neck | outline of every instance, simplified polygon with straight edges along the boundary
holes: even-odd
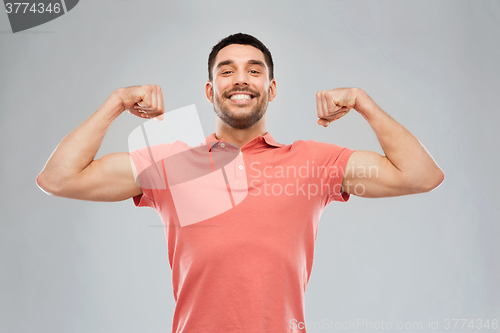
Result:
[[[265,114],[260,120],[249,128],[241,129],[234,128],[223,122],[220,118],[216,117],[216,136],[217,140],[223,139],[228,142],[233,143],[241,147],[259,135],[264,135],[267,133],[265,119]]]

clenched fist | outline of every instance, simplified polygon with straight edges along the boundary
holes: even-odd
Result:
[[[164,117],[164,108],[163,97],[161,89],[158,85],[146,85],[142,86],[135,86],[117,89],[114,93],[122,104],[123,109],[136,116],[143,118],[153,118],[157,120],[162,120]]]
[[[331,121],[332,122],[346,115],[352,109],[356,107],[356,103],[358,88],[336,88],[336,89],[321,91],[317,92],[316,96],[317,106],[317,114],[319,119],[318,124],[327,127]]]

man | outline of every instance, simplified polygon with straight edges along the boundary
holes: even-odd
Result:
[[[209,208],[228,198],[232,201],[229,208],[207,218],[183,223],[176,199],[179,184],[172,185],[176,172],[166,172],[167,188],[163,189],[144,185],[151,182],[152,173],[148,167],[154,164],[147,156],[150,149],[169,150],[168,156],[188,149],[187,145],[179,142],[160,147],[150,147],[129,153],[115,153],[93,160],[103,137],[110,124],[125,110],[144,119],[163,118],[163,99],[160,87],[152,85],[123,88],[114,92],[98,110],[64,139],[53,153],[37,180],[38,186],[51,195],[84,200],[117,201],[132,198],[137,206],[149,206],[157,210],[165,226],[176,306],[173,321],[172,332],[291,332],[304,327],[296,324],[305,322],[304,300],[306,287],[312,268],[314,245],[319,218],[323,209],[332,201],[347,201],[351,193],[363,197],[388,197],[431,191],[443,181],[444,175],[427,151],[413,135],[388,115],[363,91],[357,88],[341,88],[317,92],[316,96],[318,124],[326,126],[354,109],[366,119],[376,134],[385,156],[369,151],[355,151],[327,143],[299,140],[290,145],[278,144],[266,129],[266,109],[277,93],[271,53],[259,40],[247,34],[236,34],[227,37],[214,46],[209,57],[209,79],[205,87],[206,98],[213,104],[216,115],[216,132],[206,138],[207,154],[213,155],[231,145],[238,148],[234,160],[205,177],[223,169],[226,192],[215,195],[203,194],[200,200],[193,200],[187,210],[197,211],[207,201]],[[160,170],[168,171],[168,160],[161,160]],[[217,185],[209,186],[199,191],[211,191]],[[187,195],[199,195],[197,188]],[[134,174],[139,175],[139,186],[135,180]]]

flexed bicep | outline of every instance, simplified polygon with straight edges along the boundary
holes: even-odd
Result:
[[[385,157],[375,152],[369,151],[356,150],[351,155],[347,163],[342,185],[343,191],[357,196],[370,198],[389,197],[397,196],[415,193],[407,183],[412,182]]]

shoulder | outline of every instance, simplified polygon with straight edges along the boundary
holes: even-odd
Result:
[[[181,141],[177,140],[175,142],[169,143],[158,144],[147,146],[138,147],[130,151],[129,154],[134,157],[144,158],[153,161],[157,162],[168,157],[183,151],[187,150],[192,147]]]
[[[321,142],[314,140],[298,140],[289,145],[283,145],[290,148],[291,149],[303,150],[312,151],[318,151],[333,150],[340,151],[347,148],[331,143],[325,142]]]
[[[354,150],[335,144],[327,142],[321,142],[314,140],[297,140],[288,146],[291,152],[295,152],[294,155],[298,156],[302,159],[311,160],[322,165],[332,164],[332,163],[336,164],[347,165],[347,162]]]

